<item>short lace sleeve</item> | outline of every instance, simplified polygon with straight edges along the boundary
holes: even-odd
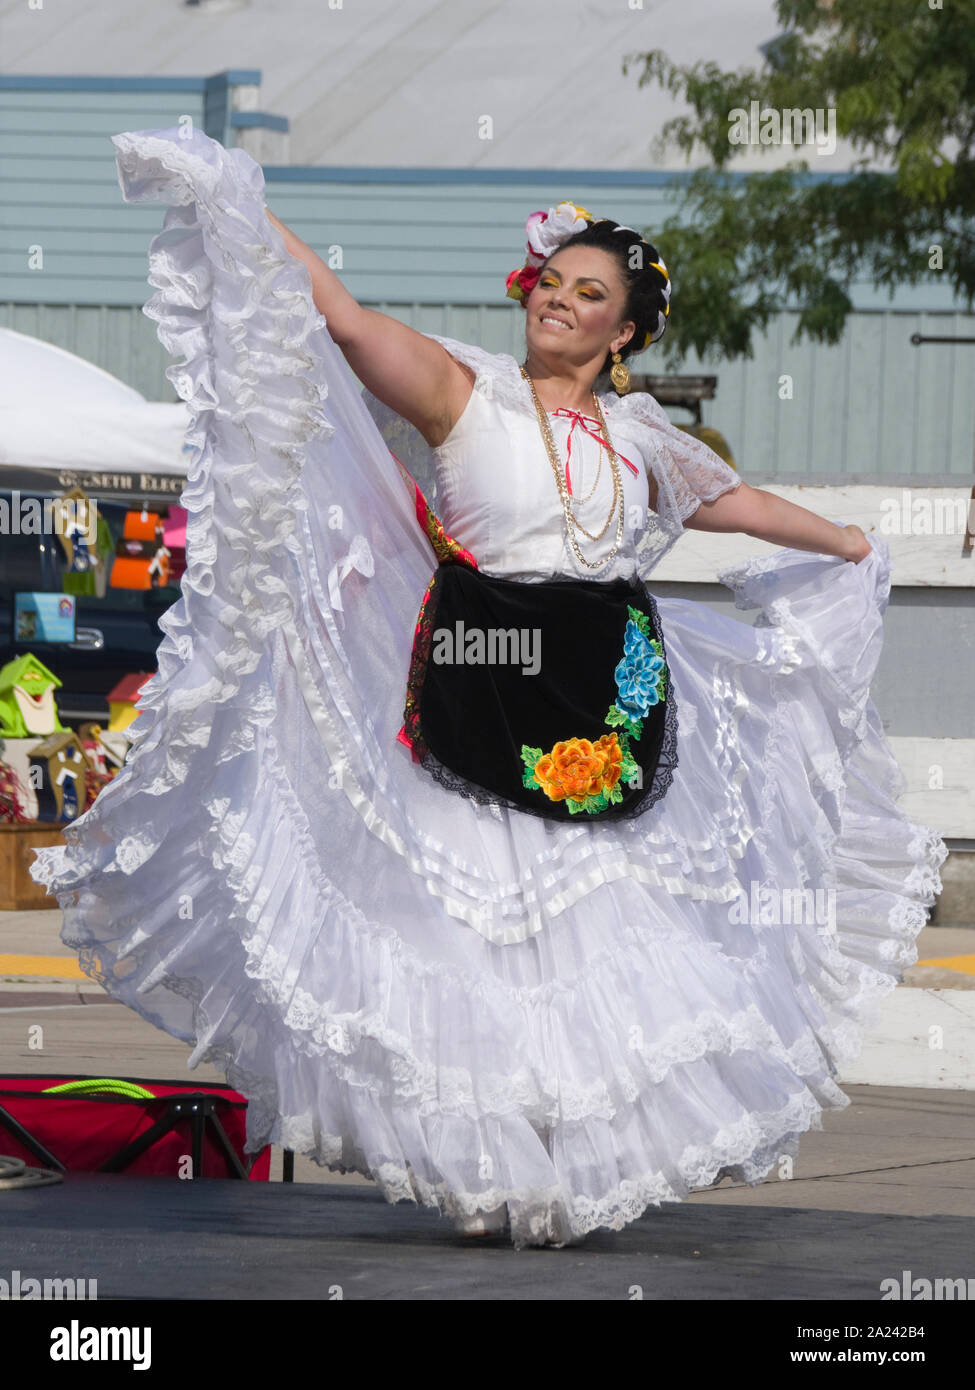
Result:
[[[617,399],[610,393],[600,398],[611,430],[614,421],[640,426],[638,432],[648,471],[656,485],[656,506],[647,515],[647,523],[636,542],[637,567],[641,576],[646,579],[682,535],[685,523],[701,505],[741,485],[741,476],[704,443],[675,425],[652,395],[645,392],[633,392]]]
[[[611,413],[620,412],[646,426],[645,440],[647,464],[657,484],[657,511],[666,529],[681,527],[703,502],[709,502],[741,484],[741,476],[705,443],[674,424],[654,397],[646,392],[634,392],[611,404]]]

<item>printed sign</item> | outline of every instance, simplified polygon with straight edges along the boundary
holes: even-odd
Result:
[[[75,596],[68,594],[53,592],[25,592],[15,594],[15,641],[19,644],[33,641],[56,642],[75,642]]]

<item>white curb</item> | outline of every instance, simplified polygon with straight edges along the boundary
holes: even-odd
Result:
[[[876,1020],[865,1037],[860,1057],[842,1068],[837,1078],[840,1084],[858,1084],[975,1090],[975,990],[933,989],[899,987],[883,1000]]]

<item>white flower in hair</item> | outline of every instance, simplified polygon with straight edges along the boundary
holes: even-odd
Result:
[[[528,219],[526,226],[528,237],[529,262],[540,264],[555,252],[565,241],[584,229],[592,220],[592,216],[587,210],[568,201],[563,201],[547,212],[534,212]]]

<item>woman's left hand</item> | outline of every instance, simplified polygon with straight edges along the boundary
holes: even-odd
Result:
[[[842,528],[845,547],[842,558],[855,564],[870,554],[872,547],[863,530],[855,524],[848,524]]]

